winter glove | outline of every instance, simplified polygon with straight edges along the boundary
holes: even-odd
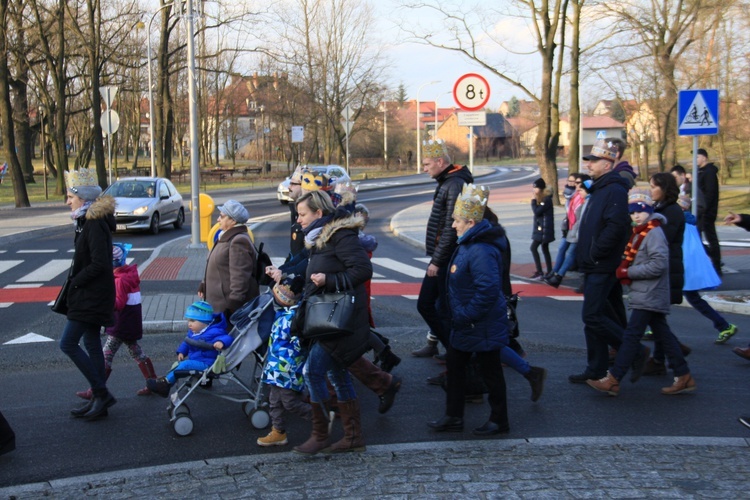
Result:
[[[226,372],[226,359],[224,355],[220,354],[216,359],[212,367],[212,371],[216,374],[220,374]]]
[[[620,281],[624,285],[629,285],[633,282],[628,277],[628,268],[626,265],[622,265],[616,269],[616,276]]]

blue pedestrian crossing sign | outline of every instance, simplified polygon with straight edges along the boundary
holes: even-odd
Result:
[[[596,133],[596,139],[598,140],[602,139],[602,140],[606,138],[606,130],[598,130]]]
[[[717,135],[719,130],[719,94],[717,89],[703,89],[701,90],[685,90],[679,91],[678,98],[678,136]]]

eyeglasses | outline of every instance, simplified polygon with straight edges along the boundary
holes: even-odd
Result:
[[[575,181],[575,184],[579,185],[583,183],[580,181]]]
[[[290,182],[290,185],[300,186],[302,184],[299,182]]]

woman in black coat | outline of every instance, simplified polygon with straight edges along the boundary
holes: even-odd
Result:
[[[117,402],[106,387],[105,366],[100,336],[101,326],[112,326],[115,301],[115,291],[112,260],[112,232],[116,227],[114,218],[115,200],[109,196],[99,198],[102,189],[97,185],[95,172],[86,168],[65,173],[67,188],[67,205],[71,208],[75,229],[75,250],[70,277],[70,285],[67,297],[67,322],[60,341],[60,348],[75,364],[88,381],[94,396],[87,404],[70,412],[73,416],[92,420],[107,416],[107,409]],[[82,338],[87,352],[78,345]]]
[[[319,191],[305,193],[297,202],[298,220],[305,235],[305,244],[310,253],[306,274],[305,296],[336,291],[336,284],[347,280],[353,288],[355,297],[354,330],[352,334],[327,340],[319,340],[312,343],[304,370],[304,376],[310,395],[313,411],[313,425],[312,434],[306,442],[294,448],[295,452],[311,455],[328,448],[331,452],[364,451],[365,445],[360,426],[360,406],[347,367],[363,355],[369,348],[370,331],[365,284],[372,276],[372,266],[367,254],[359,241],[358,231],[365,224],[362,218],[343,211],[334,213],[334,207],[328,195]],[[336,392],[341,420],[344,427],[344,438],[329,447],[328,433],[329,417],[327,406],[329,396],[326,378],[330,381]]]
[[[534,216],[532,235],[532,243],[530,249],[535,262],[536,271],[530,278],[542,280],[545,275],[542,270],[540,258],[538,251],[539,246],[541,245],[545,260],[547,274],[552,274],[552,261],[549,249],[549,244],[555,240],[554,215],[552,199],[550,191],[546,189],[546,184],[543,178],[539,178],[533,182],[533,190],[534,196],[531,201],[531,206]]]

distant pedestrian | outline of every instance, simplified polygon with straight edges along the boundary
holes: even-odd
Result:
[[[631,313],[628,325],[623,334],[621,347],[618,349],[614,364],[603,378],[596,380],[587,380],[587,384],[596,390],[615,396],[619,394],[620,382],[632,366],[630,381],[635,383],[640,377],[651,350],[639,343],[647,325],[651,325],[656,340],[662,343],[675,376],[673,385],[661,389],[662,394],[673,395],[695,391],[696,385],[676,339],[669,328],[666,318],[670,308],[669,277],[669,251],[666,239],[660,226],[667,221],[665,217],[653,211],[653,203],[649,194],[634,192],[629,196],[629,209],[634,226],[621,263],[616,272],[617,278],[631,288],[628,295]]]
[[[112,371],[112,363],[115,355],[121,346],[125,344],[132,359],[137,362],[144,379],[156,378],[156,374],[151,360],[143,351],[138,342],[143,337],[142,316],[142,307],[140,287],[140,279],[136,264],[127,264],[126,259],[132,244],[113,243],[113,265],[116,295],[115,304],[115,324],[106,330],[107,335],[103,349],[105,365],[105,379],[108,379]],[[75,393],[83,399],[92,399],[92,389]],[[152,392],[145,386],[137,391],[137,395],[148,395]]]
[[[676,164],[671,168],[670,172],[674,177],[679,188],[679,195],[683,195],[692,196],[692,189],[691,182],[684,167],[680,164]]]
[[[718,206],[720,195],[718,177],[718,168],[712,163],[708,161],[708,152],[702,148],[697,150],[697,164],[699,168],[697,186],[699,191],[698,206],[697,226],[707,243],[707,252],[718,274],[722,276],[721,251],[715,225],[718,214]]]
[[[554,213],[551,190],[547,189],[546,183],[543,178],[538,178],[533,183],[533,196],[531,200],[531,206],[533,214],[532,243],[530,248],[536,269],[530,279],[535,279],[542,280],[546,274],[552,273],[552,261],[549,249],[549,244],[555,240]],[[546,267],[546,273],[542,269],[541,261],[538,250],[540,245],[541,246],[545,261]]]
[[[624,153],[627,148],[627,143],[623,140],[619,138],[606,138],[603,142],[613,145],[616,149],[616,154],[615,165],[613,171],[622,177],[628,183],[628,189],[632,188],[635,184],[637,174],[627,160],[623,160]]]
[[[560,244],[552,272],[544,277],[545,283],[556,288],[560,285],[568,270],[574,265],[576,258],[576,251],[580,221],[588,194],[584,182],[591,179],[589,175],[579,173],[573,175],[573,183],[575,187],[575,191],[569,200],[566,201],[566,230],[563,231],[563,237]]]
[[[70,288],[67,298],[67,321],[60,342],[60,348],[71,359],[86,378],[93,392],[93,398],[83,406],[70,411],[73,416],[93,420],[108,416],[108,408],[117,402],[106,386],[105,365],[100,336],[101,327],[114,325],[113,314],[115,303],[115,290],[112,263],[112,234],[116,227],[114,215],[115,201],[111,196],[100,197],[101,192],[95,171],[87,169],[65,172],[67,191],[67,204],[71,209],[75,228],[74,253],[70,278]],[[82,338],[87,352],[78,345]]]

